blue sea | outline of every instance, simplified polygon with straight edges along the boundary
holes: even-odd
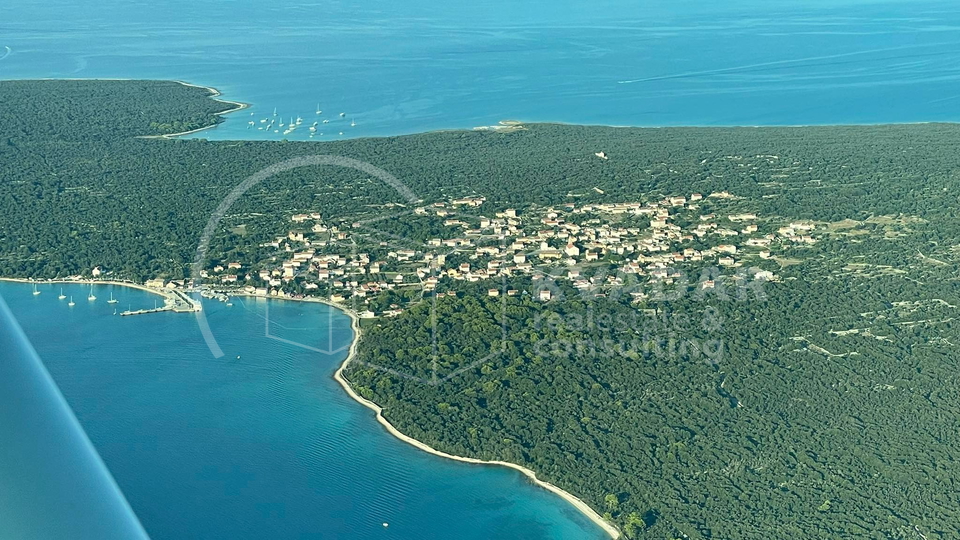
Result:
[[[278,2],[241,0],[232,2],[117,0],[8,0],[0,4],[0,79],[58,77],[174,78],[219,88],[226,98],[253,104],[252,109],[235,114],[221,127],[197,136],[216,139],[308,139],[307,125],[324,120],[314,139],[325,140],[490,125],[505,119],[636,126],[874,123],[960,120],[960,2],[921,0],[730,0],[712,3],[700,0],[511,2],[506,0],[471,2],[333,0]],[[257,130],[275,111],[284,121],[301,116],[306,124],[290,135]]]
[[[29,285],[0,282],[0,290],[150,536],[155,539],[254,539],[277,538],[322,539],[601,539],[607,536],[569,504],[510,469],[460,463],[424,453],[390,435],[375,420],[373,412],[349,398],[331,376],[347,353],[324,354],[269,338],[268,334],[317,349],[338,350],[353,339],[348,316],[324,305],[236,298],[232,307],[212,300],[204,304],[205,314],[224,356],[218,359],[211,354],[192,314],[159,313],[122,318],[113,311],[153,307],[157,296],[125,287],[95,286],[96,301],[88,301],[90,286],[64,285],[64,294],[73,297],[74,307],[58,299],[61,285],[41,285],[36,297]],[[106,303],[112,293],[119,304]]]
[[[307,126],[318,122],[317,141],[491,125],[505,119],[614,125],[783,125],[960,121],[960,3],[920,0],[692,1],[495,2],[357,1],[230,2],[118,0],[13,0],[0,3],[0,78],[126,78],[177,79],[219,88],[225,98],[252,104],[216,128],[195,136],[214,139],[310,139]],[[191,315],[168,314],[120,318],[104,300],[112,291],[125,307],[153,307],[152,295],[127,289],[97,288],[98,302],[88,303],[84,286],[66,287],[78,302],[72,310],[56,298],[60,288],[48,286],[35,298],[26,286],[0,283],[0,288],[145,527],[154,538],[463,538],[603,538],[602,532],[564,502],[510,470],[461,464],[428,455],[392,438],[330,378],[346,353],[323,354],[266,337],[267,305],[276,336],[324,350],[340,349],[352,337],[347,318],[323,306],[276,302],[204,303],[205,311],[225,357],[212,358]],[[288,135],[257,129],[275,113],[285,120],[302,116],[304,126]]]

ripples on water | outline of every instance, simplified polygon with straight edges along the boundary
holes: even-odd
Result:
[[[260,118],[302,116],[306,124],[285,139],[308,139],[307,126],[323,117],[332,120],[315,139],[395,134],[492,124],[504,118],[618,125],[729,125],[867,123],[960,120],[960,9],[955,2],[814,0],[792,8],[754,0],[713,3],[683,0],[655,5],[604,1],[553,4],[548,11],[533,3],[329,2],[280,7],[264,2],[174,2],[50,0],[0,3],[0,78],[80,77],[171,78],[217,86],[226,97],[254,104],[203,138],[283,138],[257,130]],[[207,315],[227,356],[211,358],[191,317],[166,314],[120,319],[105,302],[87,303],[85,287],[74,288],[77,306],[69,312],[51,288],[36,298],[22,285],[0,284],[2,291],[153,538],[597,538],[603,535],[570,507],[507,469],[463,465],[429,456],[391,438],[329,378],[344,353],[333,358],[264,338],[262,306],[207,304]],[[297,336],[305,325],[328,326],[326,307],[277,304],[276,315],[290,323],[280,334]],[[122,302],[152,308],[152,298],[140,292],[115,289]],[[337,317],[335,335],[348,340],[348,321]],[[322,335],[311,334],[303,343],[321,349]]]
[[[558,3],[546,10],[533,3],[439,3],[420,0],[383,4],[326,1],[283,6],[247,1],[223,4],[180,0],[156,5],[144,2],[54,0],[50,2],[17,2],[0,5],[0,45],[13,51],[0,62],[0,77],[123,77],[184,79],[221,88],[226,97],[253,103],[253,109],[233,115],[223,126],[196,136],[214,138],[309,139],[308,126],[324,117],[314,141],[489,125],[506,118],[611,125],[729,125],[871,123],[958,120],[960,65],[960,7],[956,3],[925,0],[814,0],[797,5],[749,0],[714,3],[686,0],[658,4],[603,1]],[[288,135],[256,130],[276,109],[283,120],[301,116],[305,123]]]
[[[570,506],[511,470],[457,463],[423,453],[387,434],[370,411],[349,398],[331,376],[346,352],[328,356],[264,337],[265,300],[235,300],[233,308],[213,301],[205,304],[207,319],[226,356],[215,360],[207,348],[191,315],[169,313],[120,318],[104,300],[112,290],[123,308],[153,307],[152,295],[123,288],[97,287],[98,302],[85,301],[89,287],[67,285],[64,292],[77,300],[74,309],[57,299],[60,286],[42,285],[40,296],[33,296],[29,285],[0,283],[0,292],[11,307],[152,538],[192,538],[509,539],[604,539],[604,534]],[[313,346],[327,340],[331,311],[326,306],[273,301],[269,310],[275,333]],[[351,334],[348,317],[333,311],[334,345],[349,343]]]

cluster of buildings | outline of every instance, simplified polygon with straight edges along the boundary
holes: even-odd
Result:
[[[814,223],[798,222],[783,225],[750,213],[720,212],[737,198],[726,192],[672,196],[658,201],[568,204],[551,207],[506,208],[483,212],[484,197],[454,199],[414,208],[409,219],[430,222],[457,233],[431,239],[416,247],[394,248],[357,228],[343,230],[325,223],[319,213],[292,215],[294,230],[263,247],[273,248],[280,254],[249,269],[237,261],[212,268],[204,277],[223,284],[245,288],[248,293],[266,296],[323,295],[335,302],[360,299],[365,302],[382,291],[400,288],[416,288],[430,293],[445,280],[455,286],[456,281],[478,282],[506,276],[529,275],[534,278],[548,274],[579,289],[618,284],[627,274],[670,282],[684,266],[738,268],[747,260],[771,259],[772,253],[788,244],[816,242]],[[765,279],[777,278],[771,270],[756,274]],[[493,283],[488,295],[499,296],[502,291]],[[551,300],[550,291],[539,291],[538,299]],[[365,316],[379,315],[367,310]],[[710,288],[712,281],[700,284]]]

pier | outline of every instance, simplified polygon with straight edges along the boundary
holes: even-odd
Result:
[[[126,316],[139,315],[153,313],[157,313],[167,311],[174,311],[170,306],[165,306],[152,309],[144,309],[128,311],[124,311],[119,314],[122,316]]]
[[[199,301],[195,300],[179,290],[162,289],[154,291],[164,296],[164,306],[149,309],[129,310],[120,313],[121,316],[143,315],[144,314],[157,313],[169,311],[177,313],[196,312],[202,310],[202,305]]]

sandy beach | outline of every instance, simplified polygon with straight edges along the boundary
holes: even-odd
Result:
[[[339,310],[349,316],[354,334],[347,356],[333,376],[349,396],[375,413],[377,421],[391,434],[401,440],[421,450],[437,456],[467,463],[508,467],[519,471],[536,484],[556,494],[572,505],[594,522],[615,540],[621,536],[619,530],[605,520],[588,505],[575,496],[552,484],[538,479],[534,471],[512,463],[500,461],[487,461],[449,454],[435,449],[401,432],[384,418],[381,407],[357,394],[343,375],[344,370],[355,357],[361,337],[359,317],[354,311],[344,306],[319,298],[265,297],[242,293],[229,296],[262,298],[270,300],[283,300],[301,302],[326,304]],[[31,284],[35,283],[42,284],[88,284],[125,286],[166,297],[171,293],[165,290],[151,288],[131,282],[91,280],[34,280],[15,278],[0,278],[3,281]]]
[[[364,398],[355,392],[342,373],[356,355],[357,347],[361,337],[361,331],[359,325],[359,317],[352,311],[336,304],[329,304],[346,313],[351,318],[354,337],[347,357],[335,373],[334,377],[347,393],[351,397],[363,405],[375,412],[377,421],[386,428],[389,433],[401,440],[423,451],[442,457],[472,464],[493,465],[508,467],[519,471],[536,484],[556,494],[568,502],[599,526],[615,540],[621,536],[619,530],[605,520],[588,505],[578,498],[556,486],[538,479],[533,471],[513,463],[498,461],[487,461],[449,454],[435,449],[400,432],[382,415],[382,408],[375,403]]]
[[[488,461],[449,454],[435,449],[401,432],[383,416],[381,407],[357,394],[343,375],[344,370],[355,357],[362,333],[359,324],[360,319],[356,312],[348,307],[319,298],[266,297],[247,294],[236,294],[230,296],[246,296],[276,300],[283,300],[326,304],[333,307],[349,316],[354,334],[347,356],[334,374],[334,378],[350,397],[374,412],[377,420],[389,433],[401,440],[421,450],[434,455],[466,463],[509,467],[520,472],[537,485],[556,494],[569,503],[600,527],[612,538],[616,540],[620,537],[620,531],[601,516],[582,500],[554,485],[536,478],[536,472],[513,463],[500,461]]]
[[[249,104],[229,100],[221,99],[221,92],[215,88],[206,86],[189,83],[177,80],[173,81],[184,86],[199,88],[207,90],[210,94],[209,98],[221,102],[233,105],[235,108],[215,113],[218,116],[220,116],[232,113],[248,108]],[[139,138],[155,138],[174,139],[181,136],[195,133],[216,127],[218,124],[211,125],[183,132],[160,135],[143,136]]]

